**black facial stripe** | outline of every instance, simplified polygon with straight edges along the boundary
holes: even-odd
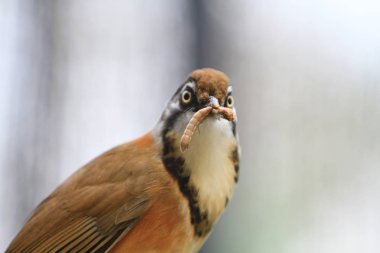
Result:
[[[187,83],[186,81],[185,83],[184,83],[178,87],[178,88],[172,97],[171,99],[172,101],[174,97],[178,96],[178,94],[180,94],[183,88]]]

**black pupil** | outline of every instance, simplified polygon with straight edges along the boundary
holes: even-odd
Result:
[[[229,97],[227,103],[228,101],[229,106],[230,105],[232,104],[232,100],[231,97]]]
[[[185,92],[184,96],[183,96],[185,101],[188,101],[190,98],[190,93],[189,92]]]

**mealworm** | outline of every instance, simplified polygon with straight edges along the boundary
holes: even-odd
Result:
[[[219,114],[223,115],[224,118],[230,121],[236,120],[235,119],[235,115],[234,111],[230,108],[222,107],[221,106],[217,108]]]
[[[217,110],[217,113],[222,115],[227,120],[231,121],[235,120],[235,114],[233,110],[232,109],[219,106],[215,107],[206,107],[201,109],[195,113],[189,122],[181,138],[180,147],[181,151],[184,152],[188,147],[191,141],[193,135],[196,130],[202,122],[208,115],[213,109]]]
[[[182,136],[180,144],[181,151],[184,152],[188,147],[190,143],[192,137],[194,133],[200,124],[208,115],[212,110],[214,108],[210,107],[206,107],[197,111],[193,116],[189,122]]]

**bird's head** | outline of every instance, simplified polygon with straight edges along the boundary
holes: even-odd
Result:
[[[194,70],[182,85],[177,90],[167,105],[155,130],[159,132],[160,140],[164,146],[164,154],[166,145],[169,149],[179,150],[183,152],[188,148],[191,150],[195,149],[195,141],[192,143],[192,136],[194,140],[203,132],[207,135],[213,135],[215,131],[231,138],[236,138],[236,113],[234,105],[234,99],[232,95],[232,87],[229,83],[229,78],[224,73],[214,69],[208,68]]]

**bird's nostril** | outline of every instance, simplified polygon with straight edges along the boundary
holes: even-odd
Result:
[[[206,107],[210,102],[210,100],[208,99],[204,99],[200,101],[200,106],[202,107]]]

